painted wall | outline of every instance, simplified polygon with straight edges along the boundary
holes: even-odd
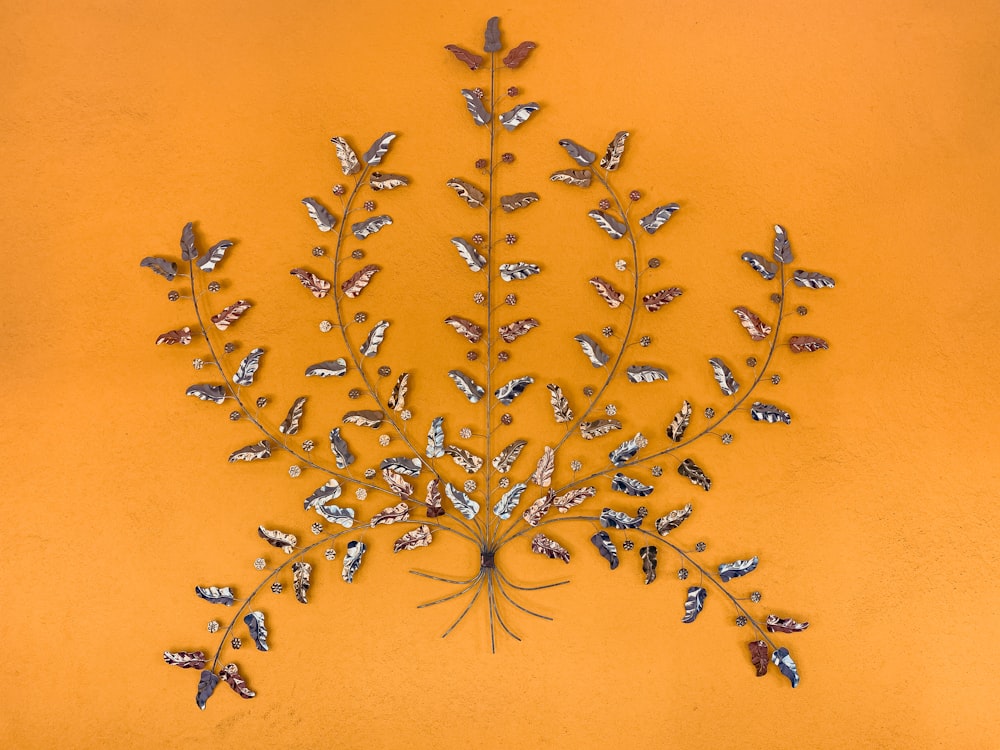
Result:
[[[8,748],[193,747],[208,744],[367,747],[617,746],[877,748],[996,747],[1000,741],[990,684],[998,672],[996,462],[996,232],[997,4],[755,2],[489,4],[438,0],[428,6],[319,3],[284,10],[272,3],[9,2],[0,9],[5,50],[0,137],[6,269],[2,306],[4,366],[0,641],[6,646],[0,737]],[[331,313],[287,276],[319,240],[298,199],[327,192],[338,176],[329,136],[344,133],[360,148],[386,129],[400,132],[387,167],[417,177],[408,191],[378,199],[399,224],[370,253],[390,271],[359,308],[399,321],[384,355],[396,371],[412,365],[415,430],[441,411],[455,428],[474,418],[438,374],[462,361],[466,347],[439,322],[446,313],[471,313],[475,283],[459,265],[446,238],[478,228],[443,182],[459,173],[471,178],[483,143],[457,93],[476,79],[441,48],[450,41],[474,48],[488,15],[501,14],[508,43],[533,38],[539,46],[529,64],[508,79],[544,109],[509,141],[517,157],[502,185],[541,192],[541,203],[510,221],[524,254],[544,263],[547,281],[524,292],[518,309],[544,322],[518,367],[580,388],[594,378],[569,336],[620,322],[585,284],[622,253],[586,219],[592,197],[548,182],[550,171],[571,166],[555,141],[568,136],[600,149],[619,128],[634,133],[617,186],[685,205],[673,224],[643,246],[665,263],[652,279],[685,287],[685,298],[642,325],[656,340],[648,358],[669,368],[670,384],[612,390],[610,398],[633,423],[657,435],[681,399],[721,404],[703,361],[722,352],[737,362],[755,351],[729,311],[739,303],[768,313],[767,288],[737,261],[742,250],[767,251],[772,222],[788,226],[801,265],[836,275],[836,291],[795,297],[812,309],[788,325],[829,339],[832,350],[798,360],[786,352],[776,365],[784,381],[766,395],[794,412],[791,429],[737,422],[733,446],[701,445],[695,454],[717,483],[704,497],[668,471],[653,512],[695,501],[698,510],[677,543],[707,542],[707,564],[758,553],[763,564],[743,588],[763,591],[762,607],[811,621],[808,632],[787,638],[804,677],[797,691],[773,675],[757,681],[746,656],[746,635],[717,596],[694,626],[679,623],[684,589],[666,555],[656,585],[643,588],[635,554],[613,575],[586,542],[591,529],[561,532],[574,554],[571,585],[525,599],[556,622],[515,619],[523,643],[503,642],[492,656],[482,610],[444,641],[438,637],[457,610],[414,608],[447,588],[406,574],[410,567],[456,575],[476,568],[468,547],[444,541],[406,556],[389,554],[390,533],[371,535],[373,549],[354,587],[319,569],[308,608],[284,596],[263,600],[272,622],[272,654],[242,650],[237,659],[259,696],[246,703],[222,687],[203,714],[193,706],[195,675],[162,665],[161,651],[214,646],[204,623],[221,614],[190,594],[193,584],[252,586],[257,523],[309,533],[299,503],[317,475],[292,480],[275,465],[229,466],[227,453],[255,438],[248,424],[230,424],[222,410],[184,398],[192,352],[153,347],[157,332],[193,322],[189,307],[166,302],[166,283],[137,267],[141,256],[174,252],[182,223],[194,219],[206,239],[235,238],[223,297],[247,296],[259,305],[236,338],[270,347],[259,390],[285,405],[297,394],[302,363],[340,354],[316,324]],[[543,393],[504,435],[532,437],[535,452],[552,429]],[[522,583],[554,580],[554,563],[519,550],[509,559]],[[329,420],[344,409],[344,385],[334,384]],[[595,460],[604,444],[566,452]]]

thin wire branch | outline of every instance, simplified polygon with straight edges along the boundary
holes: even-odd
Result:
[[[553,618],[533,611],[528,609],[512,599],[510,595],[506,591],[503,586],[504,577],[500,575],[500,580],[496,581],[497,590],[514,606],[519,609],[528,614],[547,621],[553,621]]]
[[[451,626],[442,634],[442,638],[446,638],[469,612],[481,593],[483,586],[483,581],[480,579],[478,587],[470,602]]]
[[[482,571],[473,579],[469,586],[456,593],[428,602],[418,605],[417,608],[420,609],[429,607],[460,597],[472,589],[479,581],[482,576]]]

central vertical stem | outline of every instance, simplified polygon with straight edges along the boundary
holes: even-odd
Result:
[[[484,486],[483,490],[485,503],[488,506],[492,484],[492,438],[494,427],[493,416],[493,397],[492,376],[494,358],[493,347],[493,310],[494,306],[493,289],[493,255],[495,247],[494,238],[494,207],[496,116],[495,110],[497,102],[495,90],[495,53],[490,52],[489,119],[489,138],[487,208],[487,290],[486,301],[487,309],[486,332],[486,392],[484,397],[486,402],[485,431],[486,436]],[[491,544],[492,526],[489,514],[490,510],[487,506],[484,510],[486,531],[484,543],[487,547]]]

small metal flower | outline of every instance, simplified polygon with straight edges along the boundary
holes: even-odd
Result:
[[[514,162],[516,158],[514,154],[509,152],[506,152],[502,154],[501,158],[504,163],[510,163]]]
[[[478,291],[473,294],[473,301],[477,304],[482,304],[485,300],[485,295],[481,292]]]
[[[332,322],[328,320],[322,320],[319,324],[319,330],[324,333],[326,333],[332,330],[333,326]]]
[[[363,203],[363,207],[365,210],[370,212],[375,210],[376,204],[373,200],[368,200]]]
[[[409,421],[412,417],[412,412],[408,409],[403,409],[400,413],[401,420],[405,421]]]
[[[465,492],[470,493],[474,492],[478,486],[475,480],[471,479],[466,480],[463,486]]]
[[[322,247],[316,246],[311,251],[313,256],[318,257],[322,257],[325,255],[325,251]]]
[[[320,522],[316,522],[311,525],[310,530],[315,535],[320,535],[323,531],[323,526]]]
[[[746,359],[746,365],[749,367],[754,367],[756,366],[758,361],[756,357],[751,356]]]
[[[204,366],[204,362],[201,358],[196,358],[192,360],[192,365],[195,370],[201,370]]]
[[[511,293],[505,297],[505,303],[510,306],[513,306],[517,304],[517,298],[515,294]]]
[[[663,473],[663,468],[659,465],[655,465],[651,467],[651,473],[653,477],[661,477]]]
[[[356,260],[360,260],[364,258],[364,251],[360,249],[356,249],[351,253],[351,257]]]
[[[367,496],[367,489],[363,487],[358,487],[355,492],[356,498],[359,500],[365,500]]]
[[[500,478],[498,482],[498,486],[502,489],[508,488],[510,481],[508,477],[505,476]]]
[[[601,331],[603,336],[607,337],[611,337],[614,332],[612,326],[605,326]]]
[[[208,622],[207,627],[208,633],[214,633],[218,631],[220,626],[218,622],[214,620]]]
[[[176,302],[180,297],[179,293],[175,289],[168,292],[167,298],[171,302]]]
[[[224,346],[224,352],[228,354],[232,353],[236,350],[237,346],[234,342],[227,342]]]
[[[503,350],[497,353],[497,358],[499,362],[507,362],[510,358],[510,354],[507,350]]]
[[[724,433],[721,437],[721,442],[725,445],[730,445],[733,441],[733,435],[729,433]]]
[[[315,447],[314,441],[310,440],[305,440],[302,444],[302,450],[307,453],[311,452]]]
[[[260,557],[255,559],[253,564],[255,569],[259,571],[264,569],[267,563],[265,559]]]
[[[214,281],[209,283],[207,288],[209,292],[214,293],[219,292],[221,288],[221,284],[217,281]]]
[[[361,391],[356,388],[349,390],[348,395],[349,399],[358,399],[361,395]]]
[[[365,470],[364,475],[365,478],[370,480],[375,478],[377,471],[373,468],[369,468]]]
[[[601,210],[609,210],[611,205],[609,199],[601,199],[598,205]]]
[[[625,271],[627,268],[627,263],[624,259],[620,259],[615,262],[614,266],[616,270],[621,271]]]
[[[324,551],[324,556],[326,560],[331,561],[336,560],[336,550],[333,548],[329,548]]]
[[[483,98],[485,94],[484,90],[480,87],[476,87],[473,91],[473,92],[477,98],[481,99]]]
[[[574,472],[579,472],[582,468],[582,463],[578,460],[573,460],[570,464],[571,470]]]
[[[645,347],[649,347],[652,341],[650,336],[646,335],[640,337],[639,342],[640,346]]]
[[[648,446],[649,442],[648,438],[641,434],[639,434],[633,439],[638,448],[642,449]]]
[[[781,381],[781,376],[777,374],[775,374],[771,376],[771,383],[774,385],[778,385]]]
[[[354,321],[357,323],[362,323],[366,322],[368,315],[364,312],[357,312],[354,316]]]
[[[640,191],[636,190],[632,190],[629,194],[629,199],[634,202],[640,200],[641,196]]]
[[[342,196],[345,194],[346,190],[343,185],[335,184],[332,189],[333,194],[337,196]]]
[[[801,305],[796,308],[797,315],[804,316],[808,314],[808,308],[805,306]]]
[[[609,416],[613,416],[617,414],[617,407],[613,404],[608,404],[605,408],[605,413]]]
[[[512,424],[513,419],[512,415],[508,413],[504,413],[501,417],[501,421],[503,425],[508,425]]]
[[[481,244],[485,240],[484,236],[480,233],[474,233],[471,238],[472,242],[477,245]]]
[[[468,361],[476,361],[479,356],[477,352],[473,350],[469,350],[466,355]]]
[[[517,86],[512,86],[507,89],[507,96],[511,97],[515,97],[519,95],[519,90]]]
[[[378,441],[379,445],[383,447],[387,447],[390,443],[391,439],[388,434],[383,434],[379,436]]]
[[[377,372],[380,377],[388,377],[391,373],[391,369],[388,365],[383,365],[378,368]]]
[[[474,165],[476,169],[485,169],[488,165],[487,159],[481,158],[476,160],[475,165]]]
[[[255,403],[256,403],[257,408],[265,408],[268,403],[268,399],[262,396],[257,398]]]
[[[242,640],[238,637],[234,637],[231,641],[231,647],[235,650],[239,650],[242,646]]]
[[[640,518],[646,518],[649,512],[647,506],[640,506],[637,510],[637,516]]]
[[[283,585],[278,581],[272,583],[271,587],[271,591],[276,594],[282,593],[283,589]]]
[[[233,410],[229,415],[229,419],[232,421],[237,421],[242,417],[241,412]]]
[[[590,386],[587,386],[583,388],[583,393],[586,397],[590,397],[593,396],[594,392],[594,388]]]
[[[700,552],[704,552],[707,548],[706,542],[699,541],[695,546],[695,550],[700,553]]]
[[[735,621],[737,626],[742,627],[746,625],[748,621],[744,615],[737,616]]]
[[[751,601],[755,603],[759,603],[762,597],[761,592],[757,591],[753,591],[750,595]]]
[[[472,430],[468,427],[464,427],[459,430],[459,437],[463,439],[467,439],[471,438],[472,434]]]
[[[288,468],[288,473],[291,478],[296,478],[300,476],[302,471],[298,465],[293,465]]]
[[[704,411],[704,415],[706,419],[710,419],[714,418],[715,414],[715,410],[711,407],[707,407]]]
[[[516,234],[512,233],[505,234],[504,240],[507,245],[514,245],[517,241],[518,238]]]
[[[648,267],[652,269],[659,268],[661,264],[661,260],[657,257],[653,257],[648,260]]]
[[[683,567],[678,570],[677,575],[680,580],[686,580],[689,575],[689,571]]]
[[[623,541],[622,546],[625,551],[631,551],[634,547],[634,543],[631,539],[627,539]]]
[[[781,302],[782,298],[780,294],[774,293],[770,295],[770,301],[775,304],[779,304]]]

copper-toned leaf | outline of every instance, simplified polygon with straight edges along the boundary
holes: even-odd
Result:
[[[811,272],[798,269],[793,272],[793,280],[796,286],[814,289],[827,288],[831,288],[835,287],[835,281],[832,277],[816,272]]]
[[[372,145],[365,153],[362,158],[369,167],[379,166],[384,157],[389,149],[390,143],[397,135],[391,132],[386,132],[372,144]]]
[[[657,556],[657,548],[654,546],[645,546],[640,548],[639,553],[641,561],[645,586],[656,580]]]
[[[765,624],[768,632],[795,633],[800,632],[808,628],[810,622],[798,622],[790,618],[779,618],[777,615],[771,614],[767,617]]]
[[[588,166],[596,160],[597,156],[595,153],[569,139],[563,139],[558,142],[567,152],[580,166]]]
[[[507,343],[511,343],[521,336],[525,335],[528,331],[539,326],[539,321],[533,318],[528,318],[514,321],[506,325],[500,326],[498,330],[500,337]]]
[[[749,559],[743,559],[728,563],[723,563],[718,566],[720,580],[725,583],[732,579],[744,576],[754,571],[757,567],[759,561],[757,555]]]
[[[425,503],[426,509],[426,514],[428,518],[437,518],[444,514],[445,512],[442,506],[442,496],[440,490],[440,479],[434,478],[428,484]]]
[[[467,319],[457,316],[450,316],[445,319],[445,323],[453,327],[455,331],[464,337],[471,343],[477,343],[482,339],[483,330],[481,326]]]
[[[737,316],[741,324],[746,330],[753,341],[759,341],[763,340],[770,334],[772,330],[771,326],[767,324],[755,313],[744,306],[738,306],[733,311]]]
[[[402,175],[380,172],[376,171],[371,173],[369,181],[369,185],[373,191],[390,190],[409,185],[408,178]]]
[[[298,541],[295,535],[277,530],[268,529],[263,526],[258,526],[258,535],[270,545],[280,549],[287,554],[291,554],[294,550]]]
[[[580,344],[582,350],[596,369],[606,365],[609,361],[610,357],[593,338],[585,334],[579,334],[573,338]]]
[[[519,104],[510,110],[500,114],[499,119],[502,126],[508,131],[512,131],[531,117],[531,116],[541,108],[537,102],[527,102],[529,103]]]
[[[800,681],[800,677],[798,673],[796,664],[792,659],[786,647],[779,647],[772,655],[771,659],[773,663],[777,665],[781,673],[790,681],[792,688],[796,688]]]
[[[693,510],[692,504],[688,503],[683,508],[670,511],[667,515],[656,519],[654,526],[660,535],[665,536],[678,527],[690,516]]]
[[[383,228],[392,224],[393,222],[391,217],[387,215],[377,215],[351,225],[351,230],[356,239],[362,240],[378,232]]]
[[[269,458],[271,454],[270,447],[270,443],[266,439],[254,444],[248,445],[233,452],[229,457],[228,461],[231,463],[238,461],[244,461],[248,462],[258,460],[263,460]]]
[[[543,453],[538,462],[535,470],[531,477],[531,481],[539,487],[550,487],[554,468],[555,451],[549,446],[544,446]]]
[[[758,254],[750,252],[746,252],[741,255],[741,259],[747,263],[765,280],[772,280],[775,276],[778,270],[778,265],[770,261]]]
[[[539,532],[532,538],[531,545],[531,551],[553,559],[561,560],[568,564],[570,560],[570,553],[558,543]]]
[[[181,259],[185,261],[195,260],[198,256],[198,252],[196,245],[193,227],[193,223],[189,222],[183,228],[180,242],[181,252]]]
[[[655,490],[653,486],[647,485],[632,477],[627,476],[619,472],[612,477],[611,485],[611,489],[625,494],[631,496],[645,497],[651,494]]]
[[[605,435],[615,430],[619,430],[623,427],[620,421],[613,419],[597,419],[597,420],[581,422],[579,427],[583,438],[588,440]]]
[[[475,90],[469,89],[462,89],[461,92],[466,102],[466,106],[472,117],[475,124],[481,126],[487,124],[490,119],[489,113],[486,109],[480,96]]]
[[[377,355],[380,346],[384,339],[385,333],[390,325],[389,321],[382,320],[376,323],[371,330],[360,348],[360,353],[366,357],[373,357]]]
[[[468,182],[459,178],[453,178],[446,182],[447,186],[455,190],[458,195],[471,207],[476,208],[484,205],[486,196],[480,189]]]
[[[245,356],[232,377],[233,383],[240,386],[249,386],[253,384],[255,374],[259,367],[260,360],[264,352],[262,348],[254,348]]]
[[[360,163],[356,154],[345,138],[339,136],[335,136],[330,139],[335,146],[337,157],[341,164],[342,171],[345,176],[349,176],[358,173],[361,169]]]
[[[685,623],[693,623],[703,608],[707,592],[705,588],[697,586],[691,586],[688,590],[687,598],[685,602],[685,614],[681,621]]]
[[[279,426],[279,432],[291,436],[295,435],[299,432],[302,416],[303,418],[305,404],[308,398],[304,396],[296,399],[288,412],[286,417]]]
[[[402,372],[398,378],[387,401],[387,407],[398,412],[403,411],[405,407],[405,401],[408,389],[409,372]]]
[[[421,547],[429,546],[433,538],[430,527],[425,524],[423,524],[418,527],[406,533],[394,542],[393,550],[395,554],[401,551],[409,551]]]
[[[595,276],[589,280],[597,292],[607,303],[609,307],[613,309],[619,307],[623,302],[626,296],[622,292],[616,289],[611,282],[599,276]]]
[[[642,300],[645,307],[649,312],[655,312],[684,293],[679,287],[671,287],[644,296]]]
[[[304,287],[310,291],[316,298],[322,299],[327,295],[331,287],[331,283],[312,273],[303,268],[295,268],[290,270],[290,274],[296,276]]]
[[[627,225],[621,221],[615,216],[604,211],[595,209],[588,212],[588,216],[592,218],[597,224],[601,228],[614,240],[621,239],[628,230]]]
[[[219,672],[220,679],[227,684],[239,695],[246,700],[255,697],[255,692],[250,690],[245,680],[239,672],[238,667],[235,663],[228,663]]]
[[[378,429],[385,417],[385,413],[380,410],[355,410],[344,413],[343,422],[373,429]]]
[[[773,247],[773,254],[774,260],[780,263],[791,263],[794,259],[786,231],[781,225],[774,225],[774,229],[775,235]]]
[[[195,586],[195,592],[198,597],[212,604],[220,604],[224,606],[231,606],[235,603],[236,596],[231,587],[223,587],[207,586],[209,587]]]
[[[215,315],[211,316],[211,322],[216,326],[218,330],[224,331],[234,323],[241,318],[244,313],[251,307],[251,304],[245,300],[237,300],[236,302],[228,306]]]
[[[470,52],[454,44],[445,45],[445,49],[453,53],[457,59],[468,66],[472,71],[477,70],[483,61],[483,57]]]
[[[467,450],[453,445],[449,445],[444,448],[444,453],[452,458],[454,462],[470,474],[478,472],[483,464],[484,460]]]
[[[499,473],[504,474],[508,472],[527,444],[527,440],[516,440],[500,451],[492,460],[492,464]]]
[[[553,506],[557,508],[560,513],[565,513],[585,500],[596,495],[596,488],[592,486],[587,486],[573,489],[562,495],[558,496],[553,499]]]
[[[214,692],[217,685],[221,679],[211,671],[207,669],[201,672],[196,697],[196,703],[201,710],[205,709],[208,700]]]
[[[341,284],[341,288],[346,297],[353,298],[357,298],[363,290],[371,282],[372,278],[382,268],[373,264],[368,264],[359,270]]]
[[[216,243],[197,261],[197,265],[202,271],[209,272],[213,271],[218,264],[223,260],[228,250],[235,244],[229,240],[224,240]]]
[[[590,186],[593,173],[589,170],[566,169],[568,170],[560,170],[555,172],[551,175],[550,180],[563,182],[569,185],[581,187],[585,188]]]
[[[727,396],[733,396],[739,389],[739,384],[735,379],[729,367],[723,362],[721,358],[711,358],[709,363],[713,369],[714,376],[723,394]]]
[[[761,421],[769,423],[778,423],[791,424],[791,418],[790,414],[776,406],[757,401],[751,405],[750,412],[751,418],[755,421]]]
[[[494,394],[498,401],[504,405],[510,405],[517,397],[521,395],[528,385],[533,383],[534,379],[529,376],[523,376],[512,379],[497,389]]]
[[[180,329],[170,330],[159,335],[155,341],[156,345],[164,344],[171,345],[177,344],[184,345],[190,345],[192,338],[190,327],[186,326]]]
[[[761,677],[766,675],[770,658],[769,648],[766,642],[762,640],[757,640],[748,643],[750,653],[751,661],[756,670],[756,676]]]
[[[550,392],[550,402],[553,410],[554,418],[557,423],[563,423],[572,421],[573,417],[573,413],[565,396],[559,386],[555,384],[548,384],[547,387]]]
[[[302,204],[306,206],[309,216],[315,223],[321,232],[328,232],[332,230],[336,224],[336,219],[331,212],[314,198],[308,197],[301,200]]]
[[[796,353],[811,352],[828,349],[829,347],[828,342],[821,338],[805,335],[795,335],[790,337],[789,344],[791,351]]]
[[[414,492],[414,488],[404,476],[387,468],[382,470],[383,477],[392,492],[396,494],[403,500],[410,500]]]
[[[175,652],[163,651],[163,658],[166,664],[186,668],[204,669],[207,662],[206,654],[202,651],[190,652],[183,651]]]
[[[555,495],[550,489],[546,495],[537,499],[524,511],[523,516],[526,523],[533,527],[538,525],[541,520],[547,513],[552,506]]]
[[[529,41],[525,41],[513,48],[503,59],[503,64],[507,67],[512,69],[517,67],[528,58],[531,52],[537,45],[533,42]]]
[[[301,603],[308,604],[307,593],[311,585],[311,578],[312,566],[308,562],[298,561],[292,564],[293,582],[293,587],[295,598]]]
[[[509,195],[501,196],[500,201],[501,208],[508,213],[527,206],[539,200],[538,194],[534,192],[523,192]]]
[[[347,550],[343,560],[342,575],[342,579],[347,583],[353,583],[354,577],[359,568],[367,548],[365,544],[357,540],[351,540],[347,545]]]
[[[502,48],[499,25],[500,18],[495,16],[488,20],[484,36],[484,51],[490,53],[500,51]]]
[[[164,277],[168,281],[172,281],[176,277],[177,271],[177,264],[163,258],[152,256],[143,258],[140,262],[140,266],[149,268],[156,274]]]
[[[609,171],[616,171],[620,165],[620,161],[623,155],[626,140],[630,134],[626,131],[619,131],[608,146],[606,153],[600,163],[600,167]]]
[[[373,527],[383,524],[390,525],[396,522],[405,521],[409,519],[409,505],[405,502],[401,502],[394,506],[388,507],[373,515],[370,522],[370,526]]]
[[[692,459],[688,458],[683,460],[677,470],[680,475],[688,479],[693,484],[700,487],[705,491],[709,491],[711,487],[711,480],[703,471]]]
[[[640,225],[647,233],[652,234],[665,224],[680,207],[677,203],[670,203],[656,208],[649,214],[643,217],[639,221]]]
[[[689,423],[692,415],[692,406],[686,399],[683,401],[681,409],[675,414],[670,424],[666,429],[667,436],[674,442],[680,442]]]
[[[608,533],[604,531],[598,531],[591,537],[591,541],[603,558],[605,558],[609,563],[611,570],[617,569],[619,562],[617,550]]]

